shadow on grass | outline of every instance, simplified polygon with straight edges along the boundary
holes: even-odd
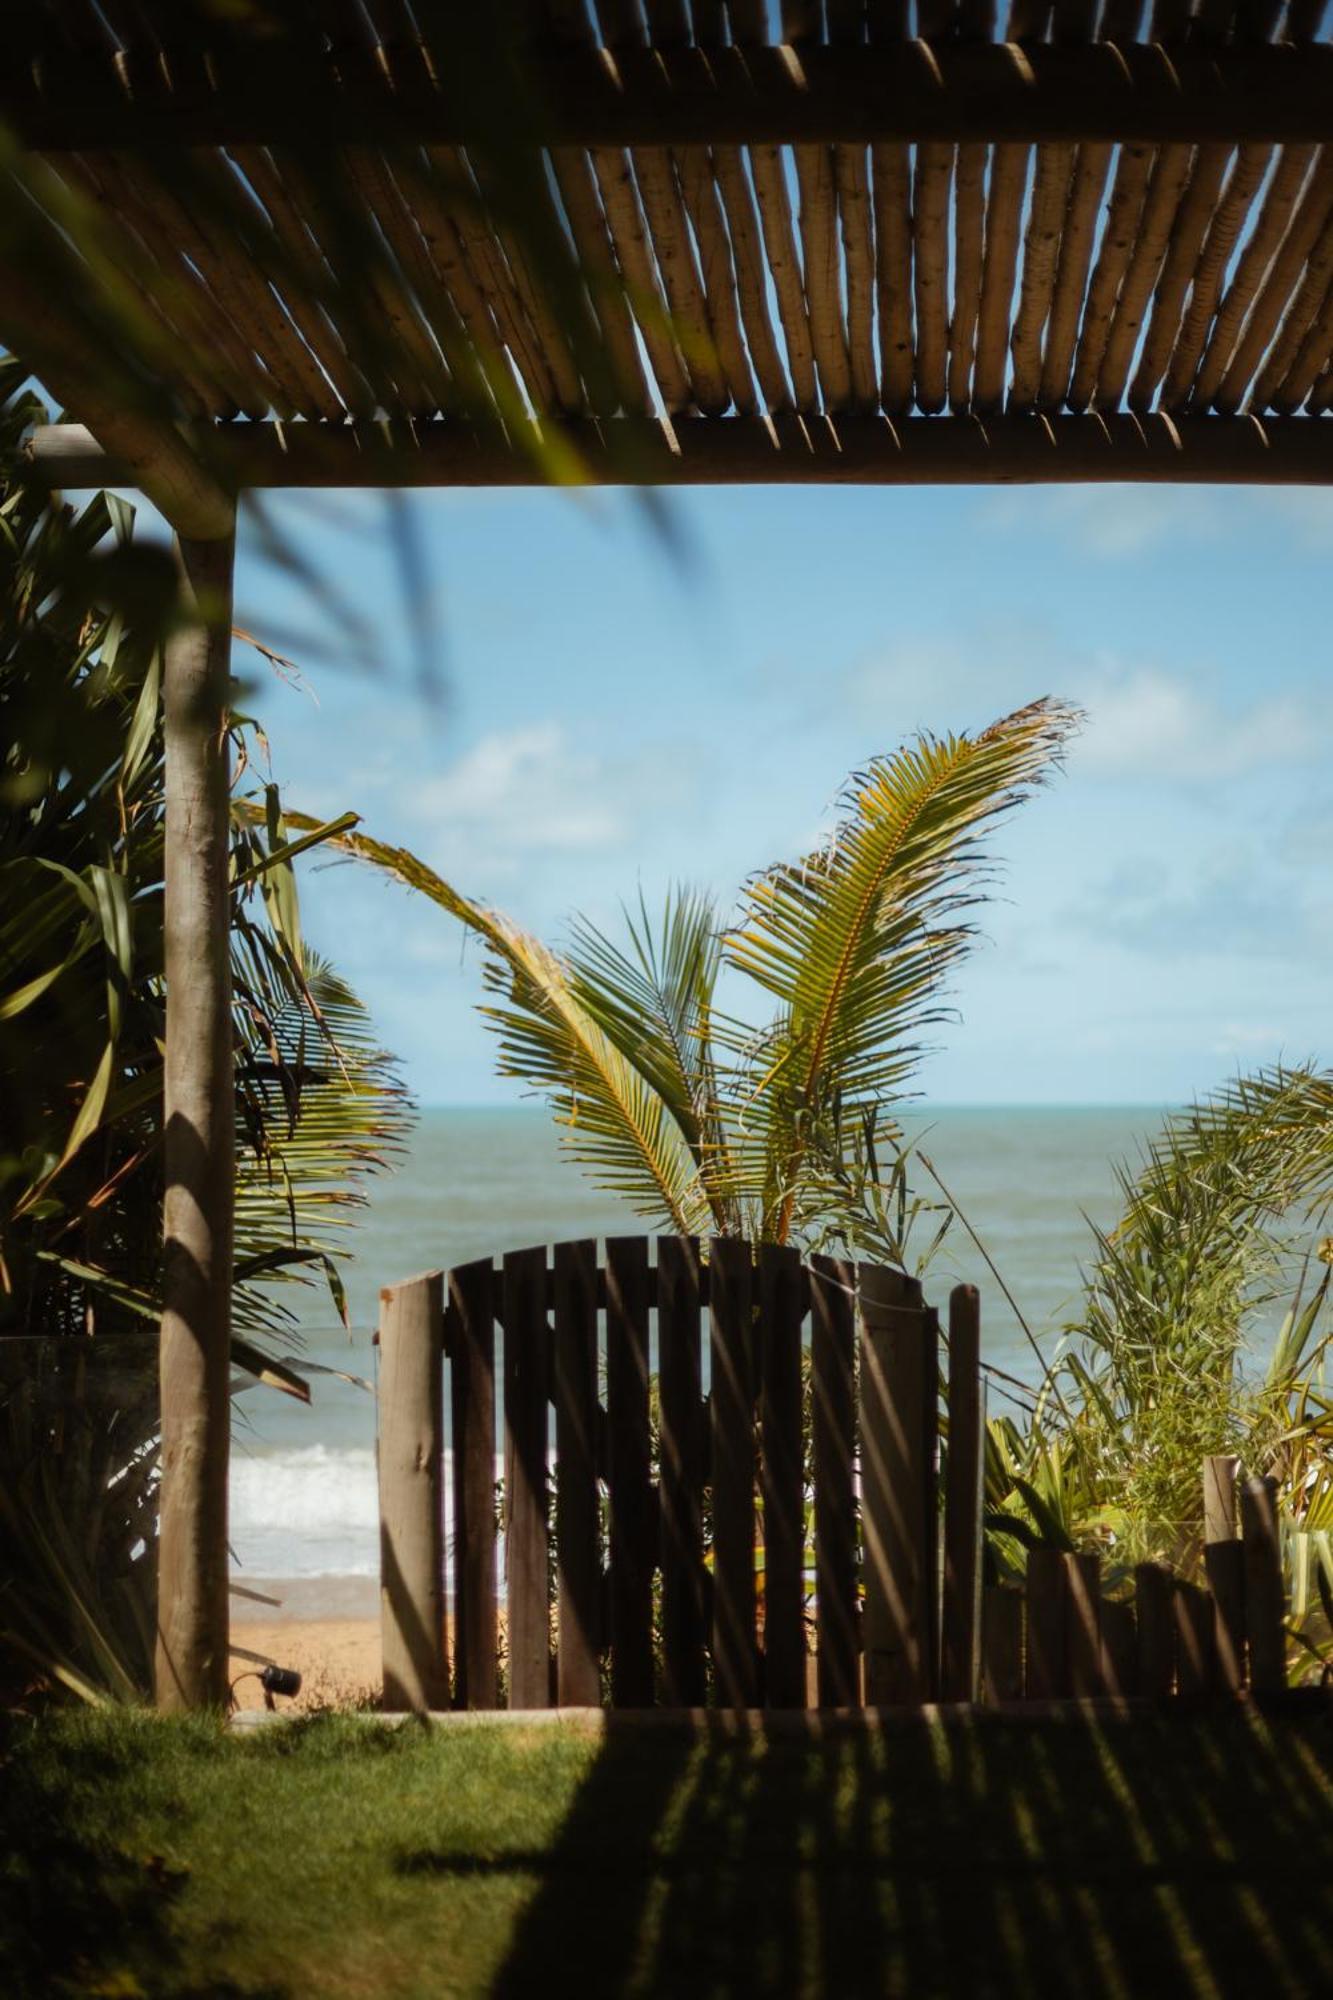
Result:
[[[1325,1719],[1269,1722],[1239,1714],[1207,1719],[1138,1717],[1131,1723],[970,1721],[939,1729],[900,1723],[880,1733],[821,1733],[818,1717],[794,1733],[742,1740],[622,1726],[610,1733],[553,1846],[483,1859],[421,1850],[399,1858],[403,1872],[465,1878],[511,1871],[537,1880],[493,1993],[830,1995],[1239,1994],[1318,1991],[1333,1889],[1333,1729]]]
[[[0,1991],[6,2000],[64,2000],[64,1996],[95,1994],[133,2000],[148,1994],[170,1994],[172,2000],[285,2000],[282,1988],[246,1985],[211,1977],[199,1984],[185,1960],[173,1928],[173,1909],[189,1878],[186,1871],[170,1866],[162,1856],[125,1844],[116,1826],[103,1824],[97,1801],[123,1784],[134,1749],[112,1738],[65,1742],[55,1758],[6,1756],[25,1725],[8,1725],[0,1717]]]

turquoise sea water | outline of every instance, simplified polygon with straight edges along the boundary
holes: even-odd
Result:
[[[353,1330],[338,1328],[324,1296],[311,1290],[301,1301],[306,1356],[373,1381],[372,1332],[379,1288],[417,1272],[540,1242],[635,1231],[641,1225],[630,1210],[587,1184],[561,1154],[548,1116],[539,1108],[429,1110],[423,1114],[408,1159],[377,1181],[346,1278]],[[1057,1335],[1091,1246],[1085,1215],[1107,1224],[1116,1218],[1113,1162],[1133,1154],[1163,1115],[1152,1108],[947,1108],[922,1111],[909,1122],[1044,1347]],[[253,1390],[240,1401],[232,1480],[232,1535],[239,1576],[248,1578],[372,1577],[377,1567],[373,1397],[332,1377],[316,1377],[309,1408],[269,1391]],[[959,1277],[981,1286],[984,1356],[999,1367],[1030,1380],[1037,1366],[1031,1347],[962,1223],[957,1221],[926,1279],[927,1295],[941,1305]]]

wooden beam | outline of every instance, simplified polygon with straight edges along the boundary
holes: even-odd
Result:
[[[183,621],[167,643],[164,678],[166,781],[164,957],[166,1000],[164,1136],[164,1303],[160,1344],[161,1456],[156,1695],[163,1709],[224,1708],[228,1689],[227,1483],[230,1429],[230,1316],[233,1252],[234,1105],[229,937],[229,760],[227,735],[234,534],[207,541],[177,540]]]
[[[481,91],[469,65],[429,71],[412,45],[329,50],[323,68],[294,64],[274,42],[260,64],[249,46],[222,46],[173,59],[169,72],[143,47],[108,57],[85,51],[54,52],[29,63],[0,51],[0,117],[37,151],[290,142],[293,91],[300,92],[303,145],[485,143],[492,136],[497,95],[518,105],[533,143],[586,146],[801,143],[1137,140],[1154,143],[1324,140],[1333,136],[1333,46],[1250,45],[1230,50],[1105,43],[1086,46],[972,43],[945,47],[907,41],[876,46],[749,46],[672,49],[564,47],[545,51],[532,70],[515,70]]]
[[[569,419],[553,427],[577,454],[586,483],[616,485],[1157,483],[1333,485],[1333,419],[1311,417],[1115,415],[907,417],[893,422],[883,416],[677,418],[670,430],[653,421]],[[438,420],[395,436],[375,426],[233,424],[209,436],[209,462],[221,468],[234,488],[389,488],[532,486],[546,483],[534,453],[461,424]],[[36,429],[27,446],[34,469],[56,489],[136,485],[136,466],[104,451],[83,426],[57,425]]]

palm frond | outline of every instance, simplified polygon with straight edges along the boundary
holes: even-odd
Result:
[[[901,1096],[923,1053],[923,1038],[940,1018],[944,983],[971,940],[965,912],[980,900],[993,870],[982,838],[992,822],[1018,804],[1049,772],[1079,718],[1075,710],[1048,699],[1003,718],[977,736],[924,736],[854,775],[842,797],[836,831],[825,847],[797,864],[780,864],[749,883],[743,916],[726,941],[726,958],[781,1004],[767,1064],[755,1084],[745,1115],[767,1137],[766,1197],[779,1241],[791,1234],[801,1164],[836,1100],[848,1111]]]
[[[431,899],[484,941],[487,951],[485,983],[501,1002],[481,1009],[499,1038],[499,1070],[540,1090],[551,1103],[569,1155],[600,1185],[666,1227],[687,1235],[706,1228],[710,1210],[704,1184],[685,1137],[649,1076],[610,1034],[583,997],[572,965],[504,916],[464,896],[410,852],[351,831],[335,837],[332,844]],[[315,824],[297,813],[286,817],[296,827]]]

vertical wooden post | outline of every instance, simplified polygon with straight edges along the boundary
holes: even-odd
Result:
[[[853,1307],[854,1265],[817,1255],[811,1265],[811,1310],[812,1438],[814,1486],[818,1702],[820,1707],[857,1707],[860,1695],[854,1467],[855,1443],[855,1337]]]
[[[490,1710],[498,1706],[498,1628],[496,1562],[496,1481],[495,1276],[490,1260],[480,1260],[450,1271],[447,1331],[449,1341],[454,1489],[454,1700],[458,1708]]]
[[[1066,1613],[1067,1580],[1064,1551],[1042,1545],[1028,1551],[1025,1594],[1027,1646],[1025,1691],[1028,1699],[1055,1699],[1069,1694]]]
[[[1245,1614],[1251,1692],[1262,1695],[1281,1691],[1286,1685],[1285,1634],[1284,1626],[1285,1592],[1282,1573],[1276,1478],[1268,1476],[1246,1479],[1240,1489],[1244,1571]]]
[[[449,1692],[445,1631],[443,1521],[443,1275],[436,1270],[381,1291],[377,1450],[380,1517],[383,1707],[390,1711],[426,1712],[448,1708]]]
[[[757,1705],[757,1678],[755,1548],[755,1391],[752,1322],[752,1265],[749,1245],[734,1238],[716,1238],[710,1244],[709,1267],[712,1470],[714,1541],[712,1644],[717,1701],[720,1706],[745,1710]]]
[[[1244,1551],[1236,1529],[1236,1486],[1240,1461],[1232,1455],[1213,1455],[1203,1460],[1204,1565],[1213,1601],[1214,1629],[1214,1671],[1220,1691],[1238,1694],[1244,1683],[1245,1639],[1244,1612]]]
[[[616,1707],[650,1708],[654,1701],[653,1611],[653,1574],[657,1534],[652,1495],[649,1374],[649,1269],[646,1237],[608,1237],[606,1254],[607,1292],[606,1339],[611,1670],[611,1700]]]
[[[1138,1692],[1141,1696],[1158,1697],[1170,1695],[1175,1687],[1175,1648],[1174,1575],[1165,1565],[1157,1562],[1147,1562],[1135,1566],[1135,1602],[1138,1646],[1137,1663]]]
[[[166,993],[164,1084],[164,1265],[160,1355],[161,1469],[155,1686],[158,1705],[169,1710],[225,1705],[228,1689],[227,1487],[230,1431],[230,1316],[233,1255],[234,1106],[229,938],[229,762],[226,726],[229,698],[233,531],[214,541],[176,541],[184,619],[167,644],[164,670],[165,816],[164,978]]]
[[[706,1453],[702,1392],[699,1247],[696,1238],[661,1237],[658,1243],[657,1285],[661,1430],[660,1449],[660,1505],[664,1700],[667,1706],[703,1706],[706,1694],[705,1641],[706,1574],[703,1563],[702,1506]]]
[[[594,1239],[556,1244],[554,1254],[554,1379],[557,1447],[556,1488],[558,1599],[557,1691],[560,1706],[597,1706],[600,1700],[601,1570],[597,1476],[597,1432],[600,1415],[597,1380],[597,1247]]]
[[[945,1701],[969,1701],[975,1698],[977,1667],[977,1629],[982,1522],[983,1432],[981,1413],[979,1292],[972,1285],[958,1285],[951,1294],[948,1387],[948,1454],[945,1502],[945,1542],[941,1658],[941,1695]]]
[[[1024,1616],[1024,1596],[1020,1590],[1011,1586],[987,1585],[982,1592],[981,1635],[981,1694],[984,1701],[991,1704],[1022,1699],[1024,1691],[1023,1640]]]
[[[551,1638],[548,1509],[549,1400],[552,1381],[552,1342],[546,1304],[546,1251],[540,1247],[506,1253],[502,1266],[502,1314],[504,1338],[505,1494],[505,1571],[507,1587],[509,1678],[508,1703],[510,1710],[544,1709],[551,1705]]]
[[[759,1253],[760,1320],[759,1325],[762,1441],[764,1550],[764,1691],[766,1707],[803,1709],[806,1702],[806,1654],[803,1610],[805,1541],[802,1419],[801,1328],[806,1302],[806,1278],[797,1249],[765,1243]]]
[[[1105,1692],[1102,1652],[1101,1566],[1099,1556],[1091,1552],[1065,1553],[1065,1649],[1067,1684],[1071,1695],[1082,1698],[1098,1696]]]
[[[858,1267],[861,1370],[862,1515],[865,1564],[864,1644],[867,1706],[910,1704],[930,1699],[934,1589],[926,1508],[929,1481],[924,1417],[927,1395],[927,1368],[935,1366],[928,1316],[920,1305],[919,1287],[896,1271],[867,1264]]]

